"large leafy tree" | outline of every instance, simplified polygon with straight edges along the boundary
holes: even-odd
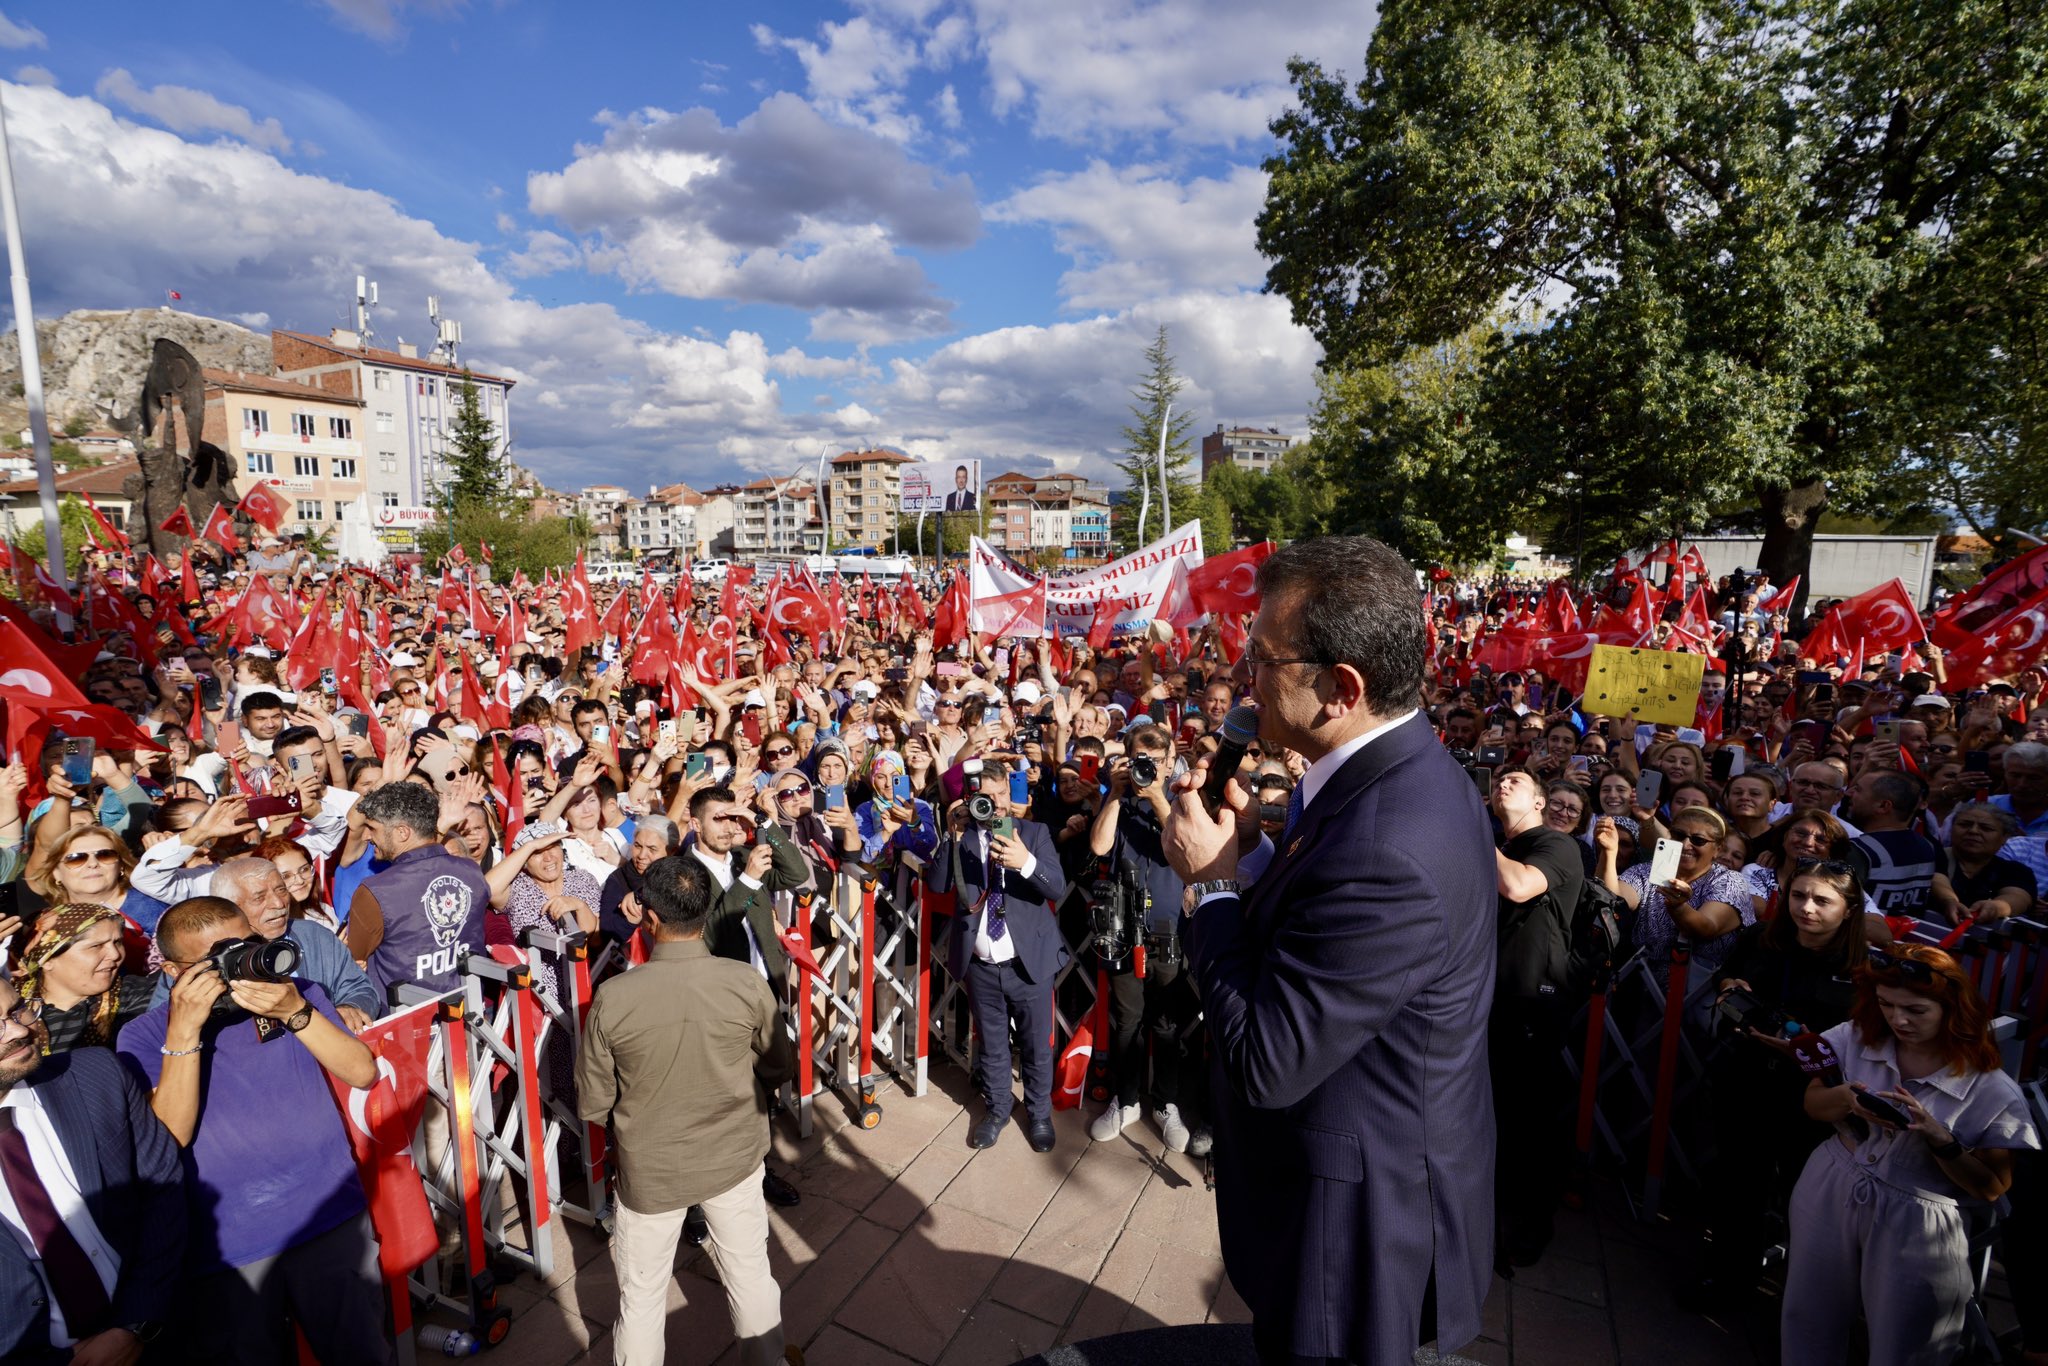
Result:
[[[2042,0],[1389,0],[1355,87],[1305,61],[1292,66],[1299,104],[1273,125],[1281,142],[1258,230],[1272,289],[1285,295],[1338,370],[1394,365],[1470,330],[1508,301],[1542,301],[1541,322],[1502,335],[1481,372],[1471,418],[1486,438],[1438,448],[1478,472],[1457,479],[1425,460],[1398,481],[1431,498],[1430,484],[1490,484],[1509,516],[1569,509],[1571,538],[1590,556],[1706,523],[1718,509],[1760,508],[1766,566],[1781,580],[1805,569],[1814,527],[1831,503],[1870,504],[1937,414],[1952,428],[1986,424],[1988,404],[1946,389],[1947,410],[1918,392],[1935,350],[1959,373],[1987,364],[1993,328],[1926,331],[1930,314],[1982,299],[1985,271],[1965,268],[1972,257],[1997,255],[2009,279],[2040,277],[2039,228],[2021,221],[2040,184]]]

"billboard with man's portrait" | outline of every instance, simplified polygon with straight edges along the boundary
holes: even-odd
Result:
[[[981,476],[979,459],[911,463],[900,467],[901,491],[901,509],[907,513],[957,513],[978,511]]]

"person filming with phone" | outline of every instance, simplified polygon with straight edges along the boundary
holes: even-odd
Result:
[[[1691,944],[1691,975],[1701,981],[1719,968],[1742,927],[1755,921],[1754,896],[1743,875],[1716,862],[1728,829],[1722,817],[1710,808],[1688,805],[1671,815],[1672,839],[1659,841],[1652,861],[1617,869],[1618,834],[1610,821],[1596,826],[1597,872],[1603,884],[1634,909],[1632,939],[1645,950],[1652,965],[1662,965],[1681,936]]]
[[[1822,1033],[1804,1098],[1805,1114],[1836,1129],[1809,1157],[1793,1193],[1780,1341],[1783,1366],[1836,1366],[1859,1313],[1867,1321],[1872,1364],[1951,1362],[1962,1347],[1966,1308],[1974,1292],[1969,1236],[2011,1184],[2015,1150],[2037,1150],[2041,1144],[2023,1092],[2004,1071],[1986,1006],[1954,958],[1928,945],[1905,945],[1872,954],[1855,972],[1856,995],[1848,1020]]]

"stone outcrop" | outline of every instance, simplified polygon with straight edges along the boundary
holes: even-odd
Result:
[[[156,338],[164,336],[185,346],[204,366],[268,375],[272,362],[270,338],[230,322],[165,309],[81,310],[37,324],[48,412],[54,434],[72,417],[86,418],[93,427],[113,427],[139,437],[137,404]],[[0,406],[10,412],[21,408],[19,351],[16,332],[10,325],[0,337]]]

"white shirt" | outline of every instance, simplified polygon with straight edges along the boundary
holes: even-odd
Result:
[[[84,1202],[73,1168],[34,1089],[16,1084],[0,1100],[0,1108],[13,1110],[16,1126],[24,1138],[34,1169],[46,1190],[57,1216],[88,1256],[111,1301],[119,1278],[120,1261],[101,1234]],[[0,1178],[0,1220],[39,1269],[41,1265],[6,1180]],[[48,1294],[51,1346],[70,1347],[79,1339],[70,1335],[55,1293]]]
[[[729,857],[709,853],[700,845],[692,844],[692,852],[710,872],[721,891],[729,891],[735,880]],[[741,921],[747,939],[750,963],[768,980],[769,973],[751,922],[742,916]],[[764,884],[753,878],[741,875],[738,880],[749,889],[758,889]]]
[[[999,939],[990,938],[987,925],[987,903],[985,898],[975,909],[973,920],[973,955],[981,961],[1000,963],[1016,958],[1015,936],[1007,932]],[[985,869],[990,866],[989,848],[993,835],[985,831],[981,835],[979,854],[971,854],[967,837],[962,837],[962,858],[977,857]],[[1036,870],[1036,855],[1027,849],[1025,863],[1019,871],[1028,880]]]
[[[1312,763],[1300,781],[1299,789],[1302,799],[1297,821],[1306,816],[1309,807],[1324,785],[1354,756],[1371,742],[1417,715],[1416,708],[1400,716],[1382,723],[1342,744]],[[1238,878],[1241,887],[1248,886],[1268,870],[1276,852],[1269,838],[1261,834],[1260,846],[1239,859]],[[1232,892],[1212,892],[1201,898],[1198,907],[1218,897],[1240,895]]]

